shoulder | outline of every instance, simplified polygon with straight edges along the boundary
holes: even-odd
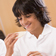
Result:
[[[4,44],[4,42],[1,38],[0,40],[0,45],[3,44]]]
[[[56,28],[52,26],[49,25],[50,31],[51,29],[50,36],[56,43]]]
[[[6,52],[6,47],[4,42],[1,38],[0,40],[0,55],[3,55],[4,56]]]
[[[52,36],[56,38],[56,28],[52,26],[49,26],[51,30],[51,35],[54,35]]]
[[[44,28],[43,34],[46,35],[52,39],[56,39],[56,28],[47,24],[46,24]]]
[[[55,36],[56,34],[56,28],[51,26],[51,31]]]
[[[46,28],[49,30],[51,30],[51,32],[55,33],[56,32],[56,28],[50,25],[46,24]]]
[[[1,49],[2,47],[6,47],[4,42],[1,38],[0,41],[0,45]]]

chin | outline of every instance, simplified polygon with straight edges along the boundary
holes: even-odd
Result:
[[[29,30],[25,29],[30,32],[32,31],[30,30]]]
[[[29,31],[31,34],[33,31],[31,28],[30,30],[26,30]]]

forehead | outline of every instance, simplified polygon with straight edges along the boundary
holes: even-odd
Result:
[[[34,13],[33,11],[26,9],[22,9],[20,10],[19,8],[17,12],[19,18],[21,15],[25,15],[29,14]]]
[[[30,13],[28,14],[20,14],[22,15],[18,17],[24,16],[33,15],[34,17],[35,13]]]

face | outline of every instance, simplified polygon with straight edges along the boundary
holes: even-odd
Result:
[[[22,15],[19,17],[18,16],[20,24],[25,28],[26,28],[27,31],[32,32],[36,31],[38,28],[39,30],[39,28],[41,25],[39,21],[38,22],[37,18],[33,12],[32,14]]]

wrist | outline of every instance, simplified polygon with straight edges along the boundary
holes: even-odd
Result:
[[[5,56],[11,56],[13,55],[7,52]]]

